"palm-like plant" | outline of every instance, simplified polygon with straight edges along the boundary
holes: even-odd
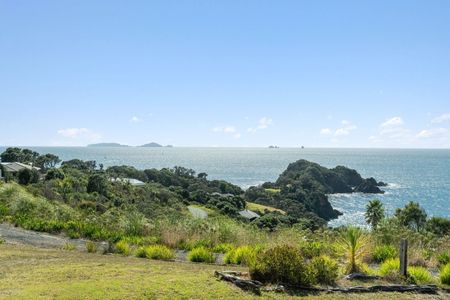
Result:
[[[369,202],[366,207],[366,209],[365,218],[367,223],[372,226],[373,230],[374,228],[375,230],[379,223],[384,217],[384,209],[383,205],[381,201],[377,199],[376,199],[369,201]]]
[[[353,226],[349,226],[342,232],[339,238],[339,247],[348,259],[348,266],[346,271],[349,273],[360,272],[359,262],[366,252],[366,247],[369,241],[369,238],[361,228]]]

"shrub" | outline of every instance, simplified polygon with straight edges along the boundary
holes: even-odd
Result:
[[[145,258],[147,257],[146,254],[145,247],[143,246],[141,246],[137,248],[134,254],[137,257],[141,258]]]
[[[258,252],[260,252],[260,248],[247,245],[248,246],[242,246],[227,252],[224,258],[224,262],[227,264],[233,264],[250,266],[255,263],[256,257]]]
[[[339,274],[339,268],[336,261],[325,255],[314,257],[311,261],[310,267],[313,279],[315,283],[326,284],[334,284]]]
[[[311,259],[315,257],[318,257],[324,253],[324,245],[320,242],[303,242],[305,243],[301,243],[300,248],[301,254],[306,258]]]
[[[191,250],[188,255],[188,260],[194,262],[200,262],[213,263],[215,262],[215,258],[212,252],[206,248],[204,247],[198,247]]]
[[[262,282],[271,283],[282,283],[287,285],[304,286],[310,285],[313,281],[309,269],[301,256],[298,248],[287,245],[281,245],[265,251],[257,256],[255,264],[250,269],[251,278]]]
[[[64,250],[71,251],[75,250],[76,248],[76,246],[72,243],[68,242],[64,242],[66,243],[64,244],[62,249]]]
[[[213,248],[213,252],[218,253],[224,253],[224,254],[233,250],[234,248],[234,246],[232,244],[228,243],[220,243]]]
[[[116,252],[125,256],[128,256],[130,253],[130,248],[129,244],[125,241],[123,240],[121,240],[115,244],[115,248]]]
[[[439,265],[440,266],[444,266],[450,263],[450,256],[448,252],[442,252],[444,253],[440,253],[437,258]]]
[[[374,250],[373,256],[373,260],[378,263],[382,263],[388,259],[392,259],[396,257],[397,255],[397,250],[395,247],[388,245],[384,245],[380,246],[377,246]]]
[[[385,278],[394,280],[399,278],[400,274],[399,275],[400,267],[400,263],[399,259],[388,259],[380,265],[380,274]]]
[[[450,285],[450,263],[446,265],[442,268],[442,269],[440,273],[440,279],[441,283],[445,284]]]
[[[409,279],[412,283],[417,284],[424,284],[431,283],[433,282],[433,278],[430,272],[426,269],[422,267],[416,267],[412,266],[408,268],[408,271]]]
[[[95,243],[91,241],[87,241],[86,244],[86,248],[89,254],[90,253],[96,253],[97,251],[97,247],[96,243]]]
[[[146,247],[145,246],[144,252],[145,250],[145,257],[152,259],[161,260],[170,260],[174,258],[175,257],[175,253],[169,248],[163,245],[151,245]]]

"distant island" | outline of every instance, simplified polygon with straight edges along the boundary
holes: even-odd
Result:
[[[90,144],[86,146],[88,147],[130,147],[127,145],[125,145],[117,143],[98,143],[94,144]]]
[[[139,147],[165,147],[172,148],[173,146],[174,145],[170,145],[164,146],[155,142],[150,142],[152,143],[148,143],[141,146]]]
[[[273,149],[277,149],[280,147],[275,145],[271,145],[267,148]]]

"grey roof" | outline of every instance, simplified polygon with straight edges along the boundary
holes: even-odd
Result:
[[[247,210],[243,210],[239,212],[240,215],[245,218],[251,220],[256,219],[260,217],[260,215],[252,211],[245,209]]]
[[[145,185],[145,183],[139,180],[132,178],[112,178],[111,181],[113,182],[117,182],[117,181],[125,183],[129,183],[134,186],[141,186]]]
[[[30,169],[40,170],[40,168],[34,167],[30,165],[22,163],[16,162],[3,162],[1,163],[5,171],[13,173],[17,172],[23,169],[27,169],[32,170]]]
[[[215,192],[210,194],[214,196],[227,197],[234,197],[235,195],[230,193],[226,194],[218,193],[219,192]]]

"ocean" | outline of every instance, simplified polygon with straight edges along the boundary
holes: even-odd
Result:
[[[28,147],[40,153],[54,153],[64,160],[76,158],[84,160],[95,160],[105,166],[122,165],[130,165],[139,169],[181,166],[194,169],[197,173],[205,171],[210,179],[222,179],[246,188],[268,181],[274,181],[289,164],[299,159],[304,159],[315,162],[327,167],[333,167],[340,165],[356,169],[363,177],[373,177],[379,181],[387,182],[386,193],[381,195],[351,194],[330,195],[329,199],[333,207],[343,212],[342,216],[330,222],[331,226],[350,224],[365,225],[364,214],[366,203],[373,198],[380,199],[384,204],[388,214],[393,214],[396,208],[402,207],[409,201],[418,201],[430,216],[450,217],[450,150],[384,149],[373,149],[281,148],[277,149],[261,148],[140,148],[134,147],[118,148],[72,147]],[[5,149],[0,147],[1,153]]]

